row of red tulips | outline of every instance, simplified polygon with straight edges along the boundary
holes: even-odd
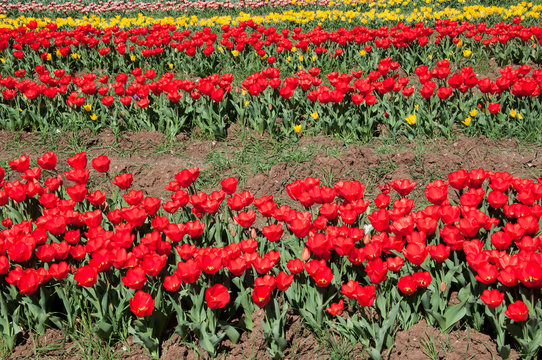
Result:
[[[176,313],[178,324],[192,330],[211,354],[220,340],[208,336],[226,312],[212,314],[212,309],[232,308],[246,312],[253,308],[247,297],[258,307],[267,309],[270,328],[283,321],[277,298],[282,297],[316,329],[341,324],[342,318],[328,324],[321,311],[339,316],[345,309],[345,301],[355,300],[360,306],[375,306],[379,313],[379,326],[391,328],[396,321],[405,328],[422,312],[445,330],[462,318],[480,328],[488,322],[496,326],[500,351],[506,351],[505,333],[512,335],[526,355],[533,356],[539,351],[531,342],[542,330],[535,322],[524,326],[518,334],[515,323],[540,317],[539,299],[542,286],[542,244],[539,223],[542,213],[542,179],[535,181],[497,172],[460,169],[449,174],[448,179],[427,183],[423,192],[430,205],[423,207],[407,197],[418,184],[403,178],[384,185],[373,201],[364,200],[365,187],[358,181],[340,181],[328,187],[315,177],[296,181],[286,187],[288,195],[306,209],[300,210],[275,202],[272,195],[255,198],[249,191],[238,192],[236,178],[223,179],[221,189],[210,193],[195,191],[199,169],[182,170],[165,188],[172,194],[166,202],[131,189],[133,177],[128,172],[114,177],[113,182],[122,194],[110,200],[104,191],[90,189],[89,177],[109,176],[110,161],[105,155],[93,159],[89,168],[85,152],[68,158],[69,167],[63,173],[57,170],[57,157],[52,151],[39,158],[34,168],[26,155],[8,163],[13,173],[6,175],[0,167],[0,205],[4,216],[0,238],[0,273],[6,276],[0,294],[9,305],[2,308],[2,318],[17,322],[10,311],[21,298],[26,305],[43,297],[60,297],[69,316],[54,323],[70,325],[76,308],[97,307],[101,330],[106,322],[109,336],[113,333],[111,321],[132,323],[123,311],[125,305],[139,318]],[[85,294],[96,303],[75,305],[59,293],[60,289]],[[284,347],[281,333],[266,332],[273,356],[281,356]],[[140,321],[125,330],[142,339],[151,325]],[[494,310],[507,296],[506,314],[513,322],[508,323],[498,312],[485,311],[477,302]],[[449,291],[460,288],[461,308],[447,307]],[[381,340],[364,340],[376,355],[388,341],[385,335]],[[220,322],[225,335],[235,339],[237,333],[226,323]],[[173,311],[178,301],[190,314],[187,320],[186,310]],[[5,336],[13,335],[13,325],[3,329]],[[371,319],[358,320],[369,331]],[[393,304],[405,303],[402,311]],[[44,318],[41,311],[34,320]],[[255,227],[258,216],[262,224]]]
[[[371,105],[377,102],[377,96],[389,93],[400,93],[407,98],[417,92],[425,99],[429,99],[436,94],[441,100],[446,100],[455,93],[459,94],[474,90],[479,91],[483,94],[500,94],[508,92],[517,97],[537,97],[540,93],[542,70],[534,70],[529,77],[532,67],[524,64],[516,68],[509,66],[500,70],[501,74],[494,82],[489,78],[479,78],[470,66],[461,68],[459,72],[451,74],[449,61],[438,61],[434,70],[422,65],[414,71],[422,87],[408,86],[410,81],[408,76],[400,76],[396,70],[400,67],[399,63],[388,58],[380,60],[377,69],[365,75],[363,71],[355,71],[351,74],[340,74],[336,71],[321,77],[319,68],[313,67],[305,71],[300,71],[294,76],[280,78],[280,70],[276,68],[268,68],[248,76],[241,83],[241,90],[253,96],[259,96],[267,89],[277,89],[280,96],[285,99],[292,97],[296,89],[301,89],[312,102],[341,102],[347,94],[356,105],[364,101]],[[137,68],[128,73],[121,73],[112,78],[108,75],[98,76],[93,73],[82,74],[75,76],[60,69],[50,71],[39,64],[32,75],[23,70],[16,70],[14,76],[0,77],[0,87],[4,100],[12,100],[22,94],[26,100],[37,100],[41,97],[64,102],[71,106],[81,107],[87,103],[94,103],[92,96],[97,96],[106,107],[113,105],[117,99],[124,105],[130,105],[134,99],[140,107],[146,107],[149,103],[148,99],[165,93],[171,102],[178,102],[185,92],[197,101],[203,94],[218,102],[222,101],[225,94],[233,91],[234,79],[233,74],[214,74],[208,77],[195,80],[176,78],[175,73],[167,73],[158,78],[154,69],[145,70]],[[491,109],[492,114],[500,109],[496,107]],[[240,90],[236,85],[235,92],[239,94]],[[36,77],[38,81],[31,80]]]
[[[443,39],[453,39],[454,44],[464,41],[473,41],[476,46],[496,43],[505,44],[515,39],[525,42],[535,39],[540,41],[542,34],[542,27],[517,24],[499,23],[489,27],[485,22],[477,23],[437,20],[432,27],[419,22],[414,25],[399,23],[395,26],[374,28],[356,26],[351,29],[342,28],[335,31],[327,31],[318,26],[311,31],[304,32],[301,27],[278,29],[272,26],[266,27],[250,20],[237,26],[223,25],[219,34],[209,27],[194,31],[189,29],[182,30],[173,25],[164,25],[156,24],[151,27],[122,29],[118,26],[104,29],[99,29],[89,26],[79,26],[72,30],[59,30],[56,24],[50,23],[43,29],[37,29],[37,22],[33,21],[16,29],[2,29],[0,46],[2,50],[13,50],[16,58],[24,58],[24,50],[33,50],[39,54],[43,52],[55,53],[57,50],[61,56],[68,56],[79,48],[96,48],[102,57],[114,50],[124,56],[127,50],[134,51],[136,45],[144,56],[160,54],[151,50],[172,48],[184,52],[190,56],[195,56],[197,49],[202,49],[203,54],[209,56],[219,46],[240,52],[246,49],[255,49],[260,56],[277,53],[296,48],[306,52],[309,47],[317,52],[326,51],[325,46],[342,47],[353,44],[373,44],[378,48],[407,48],[411,46],[421,46],[438,45]]]

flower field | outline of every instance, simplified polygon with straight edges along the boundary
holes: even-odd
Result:
[[[50,358],[55,349],[39,347],[39,339],[54,330],[75,346],[60,345],[59,358],[135,358],[126,347],[139,347],[146,358],[165,358],[165,347],[190,349],[176,358],[405,358],[447,358],[460,345],[437,346],[435,338],[466,330],[485,343],[465,344],[464,357],[539,358],[542,341],[541,305],[542,271],[542,179],[540,154],[542,137],[541,2],[497,1],[329,0],[188,1],[20,2],[6,0],[0,4],[0,289],[0,357]],[[404,343],[409,331],[425,327],[415,353]],[[32,338],[32,350],[22,351]]]

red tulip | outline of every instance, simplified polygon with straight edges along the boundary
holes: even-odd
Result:
[[[511,320],[518,322],[527,320],[529,315],[528,316],[529,311],[525,303],[524,303],[520,300],[517,301],[509,305],[505,313]]]
[[[136,316],[140,317],[151,316],[154,308],[155,302],[149,294],[143,291],[138,290],[134,296],[134,297],[129,300],[130,309]]]
[[[124,173],[124,174],[115,177],[114,180],[113,184],[117,186],[121,189],[128,189],[132,184],[133,178],[132,174],[128,173]]]
[[[260,285],[255,287],[252,294],[252,298],[256,305],[260,308],[262,308],[269,303],[271,296],[271,288],[268,286],[264,285]]]
[[[206,290],[205,296],[208,307],[212,309],[223,308],[229,303],[230,299],[230,295],[227,288],[221,284],[216,284]]]
[[[111,164],[111,160],[106,156],[105,155],[101,155],[96,158],[92,160],[92,166],[96,171],[101,172],[107,172],[109,169],[109,164]]]
[[[504,293],[502,293],[495,289],[491,290],[484,290],[482,296],[480,297],[483,302],[489,307],[491,308],[495,308],[499,306],[502,302],[504,299]]]
[[[78,285],[87,287],[91,287],[92,286],[96,283],[97,279],[97,269],[91,266],[87,265],[82,267],[78,268],[74,276],[74,280],[78,282]]]
[[[85,152],[81,152],[67,159],[68,164],[73,168],[78,169],[84,169],[87,165],[87,156]]]
[[[45,170],[52,170],[56,167],[57,163],[57,158],[56,154],[52,151],[53,152],[48,152],[42,155],[42,157],[38,158],[37,163],[39,166]]]
[[[406,295],[411,295],[416,291],[417,287],[416,283],[413,279],[412,276],[405,276],[400,278],[397,284],[398,288],[402,292]]]
[[[122,279],[123,284],[129,288],[137,290],[142,289],[147,280],[146,276],[145,271],[142,267],[136,267],[128,270],[126,274]]]
[[[340,299],[339,303],[332,303],[329,305],[331,306],[326,308],[326,311],[330,314],[334,316],[339,316],[341,315],[344,308],[344,301]]]

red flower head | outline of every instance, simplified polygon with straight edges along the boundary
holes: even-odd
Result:
[[[225,179],[221,181],[221,185],[222,189],[226,194],[230,195],[236,192],[237,185],[239,180],[233,177],[231,177]]]
[[[480,297],[483,302],[489,307],[491,308],[495,308],[499,306],[502,302],[504,299],[504,293],[502,293],[495,289],[491,290],[484,290],[482,296]]]
[[[82,267],[78,268],[74,276],[74,280],[78,282],[78,285],[87,287],[91,287],[92,286],[96,283],[97,279],[97,269],[91,266],[87,265]]]
[[[511,319],[516,322],[525,321],[528,319],[528,315],[529,311],[525,303],[524,303],[520,300],[519,300],[514,303],[510,304],[505,312],[506,315]]]
[[[8,164],[12,170],[22,173],[29,169],[29,160],[28,156],[24,155],[23,154],[20,158],[12,160],[12,161],[8,163]]]
[[[423,271],[425,272],[417,272],[412,275],[412,277],[418,287],[422,288],[426,288],[431,282],[432,278],[429,272],[427,271]]]
[[[255,287],[252,294],[252,298],[256,305],[260,308],[262,308],[269,303],[271,296],[271,288],[268,286],[264,285],[260,285]]]
[[[212,309],[223,308],[229,303],[230,299],[230,295],[227,288],[221,284],[216,284],[206,290],[205,296],[208,307]]]
[[[329,308],[328,306],[326,309],[328,313],[334,316],[337,316],[341,315],[344,308],[344,301],[340,299],[339,303],[332,303]]]
[[[155,303],[154,299],[147,293],[140,290],[136,292],[133,298],[129,300],[130,309],[135,315],[139,317],[143,317],[152,315]]]
[[[273,242],[278,241],[282,236],[284,232],[284,229],[281,223],[277,224],[271,224],[262,228],[263,235],[270,241]]]
[[[42,155],[42,157],[38,158],[37,163],[39,166],[45,170],[52,170],[56,167],[57,161],[57,157],[55,153],[53,152],[48,152]]]
[[[190,259],[184,263],[180,262],[177,265],[178,269],[177,273],[181,278],[183,282],[189,283],[193,283],[197,281],[200,277],[201,271],[197,263],[192,259]]]
[[[289,275],[288,276],[285,272],[281,271],[276,277],[276,284],[278,289],[282,291],[286,291],[292,283],[294,276],[293,274]]]
[[[127,271],[126,276],[122,278],[122,281],[128,288],[137,290],[142,289],[147,280],[146,274],[144,269],[138,266],[138,267],[131,268]]]
[[[373,303],[376,298],[375,286],[373,285],[368,285],[370,286],[359,287],[354,295],[354,296],[360,305],[361,306],[372,306]]]
[[[256,213],[252,210],[251,210],[247,212],[241,212],[237,215],[239,216],[234,216],[235,221],[240,225],[245,228],[247,228],[251,226],[255,220],[256,216]]]
[[[175,274],[173,274],[173,275],[165,277],[163,285],[166,290],[170,292],[173,292],[178,291],[181,285],[181,279]]]
[[[450,247],[443,244],[439,244],[437,245],[431,245],[427,248],[429,248],[429,253],[432,259],[437,261],[437,262],[441,263],[447,259],[449,259],[448,258],[450,254]]]
[[[422,264],[427,256],[428,250],[424,243],[409,243],[403,251],[403,255],[413,264],[418,266]]]
[[[73,168],[78,169],[84,169],[87,165],[87,157],[85,152],[81,152],[67,159],[68,164]]]
[[[175,175],[175,178],[179,185],[184,188],[188,188],[198,177],[200,173],[199,168],[194,168],[190,169],[185,169],[183,170],[179,173]]]
[[[110,165],[110,161],[108,157],[104,155],[101,155],[96,158],[92,160],[92,166],[96,171],[101,172],[107,172],[109,169]]]
[[[414,188],[416,186],[416,182],[412,182],[411,183],[409,179],[405,179],[401,180],[396,180],[389,184],[394,190],[398,192],[400,196],[404,197],[408,195]]]
[[[495,114],[499,112],[500,110],[500,104],[498,103],[490,103],[488,106],[488,110],[491,114]]]
[[[417,287],[417,285],[412,276],[405,276],[400,278],[397,284],[398,288],[402,292],[406,295],[411,295],[416,291]]]
[[[121,189],[128,189],[132,184],[133,178],[132,174],[128,173],[124,173],[124,174],[115,177],[114,180],[113,184],[117,186]]]
[[[288,270],[293,274],[297,274],[303,271],[304,269],[304,262],[300,259],[296,258],[298,259],[292,259],[288,261],[287,266]]]
[[[333,277],[333,275],[332,271],[329,267],[325,266],[321,266],[312,277],[316,282],[317,286],[322,287],[327,287],[330,283]]]

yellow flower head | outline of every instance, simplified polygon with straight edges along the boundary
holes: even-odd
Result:
[[[239,55],[239,51],[235,50],[232,50],[232,54],[235,58],[236,57]]]
[[[461,47],[463,44],[462,40],[459,40],[456,45],[457,47]]]
[[[366,51],[364,50],[360,50],[359,53],[361,56],[365,56],[366,55]]]
[[[405,120],[409,125],[413,125],[416,124],[417,119],[417,115],[415,114],[411,114],[405,118]]]
[[[86,104],[82,107],[84,107],[84,111],[85,110],[88,112],[90,112],[92,108],[91,104]]]
[[[130,58],[133,63],[136,59],[135,55],[131,55]]]
[[[316,56],[313,55],[311,58],[311,59],[314,63],[316,60]]]
[[[4,58],[0,58],[0,62],[5,63],[6,62]]]
[[[470,57],[472,55],[472,51],[467,49],[468,50],[464,50],[463,52],[463,56],[466,57]]]
[[[475,117],[478,113],[479,112],[475,109],[474,109],[470,111],[469,114],[471,117]]]
[[[524,119],[523,118],[522,114],[518,112],[517,115],[518,119],[520,120]]]
[[[512,118],[515,118],[517,114],[517,110],[513,109],[512,109],[509,114]]]
[[[414,107],[415,107],[415,111],[418,111],[419,109],[420,104],[419,106],[419,104],[415,104]]]
[[[289,62],[291,61],[291,60],[290,56],[288,55],[286,59],[288,63]]]
[[[293,128],[296,133],[300,133],[302,130],[302,125],[298,124],[300,125],[297,125],[293,126]]]
[[[301,61],[301,63],[304,59],[304,58],[301,54],[299,57],[299,61]]]
[[[310,114],[310,115],[313,120],[317,120],[319,116],[317,111],[314,112]]]
[[[76,53],[72,53],[71,55],[73,59],[80,59],[81,56],[80,55]]]
[[[470,116],[466,118],[465,119],[465,120],[461,122],[465,125],[468,126],[469,126],[471,121],[472,120]]]
[[[48,61],[50,61],[52,58],[52,54],[48,53],[47,52],[46,59]]]
[[[97,118],[97,116],[94,112],[90,117],[91,120],[95,121]]]
[[[247,100],[244,102],[244,106],[247,107],[250,103],[251,102]]]
[[[430,59],[430,61],[433,57],[433,55],[432,54],[428,54],[428,59]]]
[[[169,69],[173,69],[173,64],[171,63],[168,64]]]

